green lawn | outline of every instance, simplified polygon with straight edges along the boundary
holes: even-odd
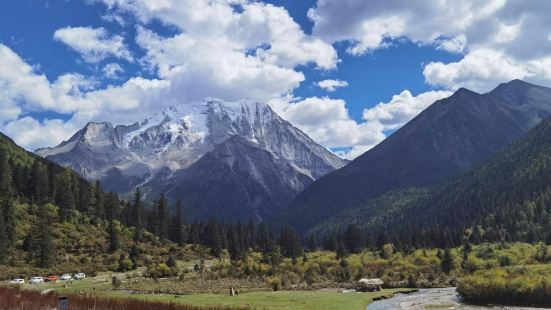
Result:
[[[43,290],[51,287],[57,292],[63,294],[85,293],[118,298],[136,298],[146,300],[180,303],[189,305],[208,306],[222,305],[247,307],[253,309],[295,309],[299,310],[312,309],[363,309],[377,297],[383,296],[390,297],[396,292],[409,291],[409,289],[386,289],[380,292],[360,293],[342,293],[327,291],[269,291],[245,293],[231,297],[226,294],[203,294],[181,295],[153,294],[130,294],[124,291],[111,291],[111,283],[105,280],[99,282],[98,279],[88,278],[82,281],[75,281],[65,289],[61,283],[36,286],[27,286],[26,288]]]
[[[365,293],[345,293],[314,291],[301,291],[253,292],[231,297],[229,295],[215,294],[198,294],[175,297],[171,295],[133,295],[134,297],[155,300],[162,300],[182,303],[192,305],[219,305],[242,306],[249,307],[253,309],[294,309],[298,310],[307,309],[363,309],[372,302],[374,297],[379,297],[383,295],[390,297],[396,292],[405,291],[404,289],[388,289],[381,292]]]

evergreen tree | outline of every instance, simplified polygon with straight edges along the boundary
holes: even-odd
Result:
[[[133,269],[136,269],[138,266],[138,261],[140,253],[138,247],[134,244],[131,249],[129,255],[130,260],[131,260],[133,265]]]
[[[307,247],[309,251],[315,251],[317,248],[317,240],[314,233],[310,233],[307,238],[306,243],[306,247]]]
[[[9,242],[6,231],[6,227],[3,216],[0,216],[0,265],[4,265],[7,261],[8,255],[7,247],[8,249]]]
[[[30,176],[30,195],[35,199],[33,200],[40,204],[47,201],[50,190],[50,175],[48,172],[47,167],[42,164],[39,160],[35,160],[32,166]]]
[[[259,225],[257,234],[256,239],[257,239],[256,243],[259,249],[262,253],[267,253],[269,250],[270,244],[273,243],[273,239],[272,241],[267,227],[266,224],[263,223]]]
[[[348,254],[347,249],[343,242],[338,240],[336,250],[336,254],[337,258],[343,258],[347,256]]]
[[[112,192],[111,192],[106,195],[104,203],[104,212],[103,212],[106,220],[111,221],[119,218],[120,208],[120,203],[116,194]]]
[[[350,224],[347,228],[344,234],[343,242],[347,249],[349,253],[359,253],[363,247],[364,243],[361,231],[359,229],[356,225]]]
[[[53,221],[50,211],[54,206],[47,204],[38,207],[37,222],[32,233],[32,249],[33,255],[37,260],[39,268],[49,268],[52,262],[54,253],[54,249],[52,231],[51,225]]]
[[[120,240],[119,235],[118,226],[114,219],[109,222],[108,230],[109,234],[109,249],[111,253],[112,253],[119,249],[120,247]]]
[[[91,214],[94,218],[98,220],[106,218],[105,217],[105,207],[104,203],[105,203],[103,194],[100,182],[96,181],[93,186],[92,189],[92,194],[90,206],[90,210]]]
[[[176,203],[176,212],[173,218],[172,219],[170,227],[170,240],[175,243],[176,243],[181,246],[184,242],[184,239],[182,225],[183,225],[182,220],[182,212],[181,201],[178,199]]]
[[[204,245],[208,246],[211,250],[212,255],[219,257],[221,253],[222,249],[221,238],[219,228],[217,223],[215,219],[211,218],[208,222],[203,233],[203,241]]]
[[[134,236],[136,241],[141,241],[142,237],[143,222],[142,218],[143,212],[143,208],[141,198],[142,200],[140,189],[136,187],[131,213],[131,224],[135,229],[135,236]]]
[[[6,237],[8,241],[8,245],[11,247],[15,247],[16,237],[16,219],[15,208],[14,204],[10,199],[6,199],[4,203],[5,204],[3,210],[0,214],[3,218],[5,227],[5,231]]]
[[[233,226],[234,225],[229,225],[227,230],[228,240],[228,251],[232,260],[233,258],[234,260],[242,258],[243,254],[243,249],[238,236]]]
[[[0,199],[6,199],[10,198],[14,193],[13,183],[12,176],[12,170],[7,156],[4,151],[0,150]]]
[[[157,202],[156,226],[155,233],[162,239],[168,239],[168,220],[167,203],[163,192]]]
[[[283,254],[288,257],[296,258],[302,254],[302,249],[300,245],[300,239],[294,231],[290,226],[285,226],[282,230],[280,240],[280,244]]]
[[[450,273],[454,268],[454,262],[453,257],[449,248],[446,248],[444,252],[443,256],[441,260],[441,267],[442,271],[446,273]]]
[[[338,241],[334,234],[331,235],[325,238],[323,246],[325,250],[330,251],[336,251],[338,245]]]

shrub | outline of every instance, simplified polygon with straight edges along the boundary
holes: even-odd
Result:
[[[281,288],[282,282],[281,278],[278,276],[275,276],[268,278],[267,282],[268,282],[269,287],[271,287],[273,291],[277,291]]]

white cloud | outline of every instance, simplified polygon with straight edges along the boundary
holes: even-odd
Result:
[[[40,122],[29,116],[10,122],[3,129],[7,135],[15,138],[15,142],[20,145],[28,148],[32,150],[38,147],[43,146],[51,145],[52,141],[61,141],[66,140],[75,132],[81,128],[75,127],[72,122],[65,122],[59,119],[47,120]]]
[[[121,65],[117,63],[109,63],[104,66],[102,70],[104,77],[111,79],[116,79],[120,78],[120,75],[125,71]]]
[[[301,65],[312,65],[321,70],[334,69],[339,61],[334,47],[317,38],[305,34],[284,8],[258,2],[240,1],[208,1],[174,0],[154,1],[138,0],[134,1],[106,0],[108,9],[105,15],[123,25],[129,13],[134,15],[138,21],[136,41],[144,50],[146,56],[138,61],[157,75],[158,79],[131,78],[121,84],[97,89],[99,84],[78,74],[67,73],[50,82],[45,76],[38,73],[7,47],[16,63],[8,65],[23,68],[26,72],[6,78],[13,83],[18,83],[17,87],[1,87],[0,94],[15,104],[10,117],[0,124],[0,129],[10,128],[15,140],[28,148],[54,145],[60,142],[61,135],[53,134],[46,140],[32,140],[26,135],[15,130],[23,121],[17,119],[30,109],[71,114],[72,118],[61,126],[53,121],[31,123],[29,119],[25,119],[26,124],[35,128],[49,127],[67,130],[80,127],[88,121],[110,121],[114,123],[130,123],[144,118],[170,104],[181,104],[213,95],[230,101],[247,97],[264,101],[290,93],[305,79],[303,73],[296,69]],[[67,27],[56,31],[54,38],[66,44],[81,54],[85,61],[95,63],[111,57],[133,61],[123,36],[108,33],[104,28],[80,27]],[[176,34],[168,37],[163,37],[146,28],[153,19],[176,30]],[[114,77],[121,72],[115,63],[105,65],[102,70],[105,76]],[[234,5],[241,5],[243,10],[235,10]],[[22,78],[28,79],[25,84],[17,81]]]
[[[392,44],[393,40],[404,38],[422,45],[428,44],[450,52],[464,54],[464,58],[459,61],[448,63],[437,62],[429,63],[424,70],[427,82],[451,89],[456,89],[462,86],[485,92],[490,90],[499,82],[507,81],[513,78],[521,78],[551,86],[548,70],[536,65],[547,63],[551,53],[551,45],[548,13],[551,9],[551,1],[497,0],[467,0],[463,1],[445,0],[438,1],[426,0],[403,1],[399,0],[375,0],[371,1],[351,0],[318,0],[316,6],[308,11],[308,15],[314,22],[313,34],[329,42],[349,41],[348,53],[355,55],[361,55]]]
[[[350,118],[344,99],[333,99],[326,97],[311,97],[302,100],[298,100],[291,98],[283,98],[272,100],[270,103],[279,114],[308,135],[317,142],[329,148],[349,148],[354,146],[361,147],[366,150],[383,140],[385,136],[383,134],[379,124],[371,123],[359,123]]]
[[[451,53],[463,53],[466,48],[467,40],[465,35],[463,34],[462,34],[452,38],[442,39],[438,41],[438,49],[441,49],[447,51]]]
[[[54,39],[62,42],[81,54],[82,58],[87,62],[96,63],[109,57],[114,57],[131,61],[133,60],[131,53],[126,45],[122,36],[118,35],[109,35],[107,31],[102,27],[97,28],[87,27],[67,27],[56,30],[54,34]]]
[[[347,81],[327,79],[328,80],[323,80],[316,83],[317,86],[329,92],[335,92],[337,88],[346,87],[349,85]]]
[[[476,50],[467,54],[464,58],[457,62],[450,63],[434,62],[427,64],[424,68],[423,73],[427,82],[433,85],[440,85],[452,89],[456,89],[462,86],[478,92],[485,92],[492,89],[500,83],[509,81],[513,79],[526,79],[535,75],[530,70],[526,64],[514,60],[501,52],[489,49]]]
[[[390,102],[385,103],[381,103],[371,108],[363,110],[363,119],[368,122],[380,124],[385,131],[399,128],[409,121],[437,100],[450,96],[453,93],[449,91],[430,91],[422,93],[417,96],[413,96],[409,90],[404,90],[399,94],[393,96]]]
[[[47,78],[43,75],[35,73],[35,69],[29,65],[7,46],[0,44],[0,107],[2,111],[0,118],[0,122],[15,119],[22,113],[25,107],[29,108],[39,106],[52,106],[54,102],[50,95],[49,82]]]
[[[329,148],[344,149],[345,151],[336,152],[338,155],[352,159],[362,154],[385,139],[387,131],[399,128],[417,115],[435,101],[449,96],[452,92],[446,91],[430,91],[413,96],[409,90],[404,90],[398,95],[393,96],[387,104],[382,102],[372,108],[363,110],[363,122],[359,122],[351,118],[346,107],[345,101],[341,99],[333,99],[326,97],[312,97],[300,100],[288,96],[272,100],[270,104],[276,112],[296,126],[316,141]]]

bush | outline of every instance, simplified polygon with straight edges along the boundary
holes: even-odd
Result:
[[[277,291],[281,288],[282,282],[281,278],[277,276],[272,277],[268,278],[267,282],[268,282],[269,287],[271,287],[273,291]]]
[[[480,271],[465,277],[460,281],[457,289],[459,294],[468,301],[475,303],[494,303],[515,305],[541,306],[546,307],[551,306],[551,266],[533,266],[529,268],[515,268],[509,269],[495,268],[490,270]]]

